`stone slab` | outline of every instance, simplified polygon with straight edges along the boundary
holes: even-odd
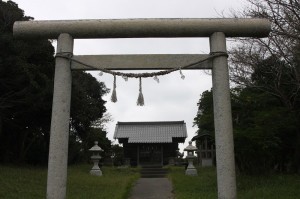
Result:
[[[208,37],[215,32],[224,32],[227,37],[267,37],[271,29],[271,24],[268,19],[256,18],[208,18],[204,19],[198,18],[174,18],[154,19],[148,18],[146,19],[103,19],[81,20],[68,20],[20,21],[14,22],[13,32],[14,36],[26,38],[35,38],[56,39],[60,33],[69,33],[74,39],[87,38],[146,38],[189,37]]]
[[[94,70],[98,68],[103,68],[113,70],[164,70],[176,68],[194,64],[186,69],[212,69],[212,59],[207,60],[211,56],[206,54],[139,54],[133,55],[127,54],[129,55],[76,55],[72,57],[79,62],[73,61],[72,64],[72,70]],[[96,68],[90,68],[79,63],[81,62],[90,65]],[[201,60],[205,60],[206,61],[201,62]]]
[[[131,192],[131,197],[130,195],[129,199],[173,199],[174,197],[172,191],[172,183],[166,178],[140,178],[136,183],[133,188]]]

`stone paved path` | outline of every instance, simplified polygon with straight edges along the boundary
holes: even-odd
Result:
[[[129,199],[172,199],[174,198],[172,192],[172,183],[166,178],[140,178],[136,183],[133,188],[131,192],[131,197],[130,195]]]

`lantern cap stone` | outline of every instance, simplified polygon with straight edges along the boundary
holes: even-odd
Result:
[[[189,141],[189,145],[183,150],[186,151],[196,151],[197,149],[198,148],[192,145],[192,141]]]
[[[95,141],[94,143],[95,145],[91,148],[88,150],[94,152],[100,151],[104,151],[98,146],[98,141]]]

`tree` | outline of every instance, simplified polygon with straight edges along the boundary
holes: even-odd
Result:
[[[257,38],[249,39],[239,39],[237,46],[231,49],[230,54],[231,80],[237,85],[246,88],[253,88],[269,94],[271,98],[276,98],[281,104],[277,106],[286,110],[285,114],[297,120],[296,124],[300,123],[299,107],[300,103],[300,66],[299,62],[300,36],[300,4],[298,0],[248,0],[250,6],[243,11],[242,16],[251,17],[259,17],[268,18],[272,23],[272,30],[268,38],[262,39]],[[294,131],[291,145],[293,153],[288,154],[294,157],[292,163],[294,170],[300,172],[300,125]]]
[[[255,87],[264,91],[266,90],[271,94],[282,99],[282,101],[289,100],[291,101],[286,103],[295,104],[294,100],[299,100],[300,72],[299,64],[300,34],[300,4],[298,0],[247,0],[252,5],[244,10],[243,16],[250,17],[255,17],[268,18],[272,23],[272,29],[268,38],[238,39],[237,47],[231,48],[231,80],[239,85],[245,85]],[[265,73],[262,75],[272,74],[274,82],[278,82],[284,78],[284,82],[280,82],[293,87],[293,91],[288,94],[287,99],[281,95],[275,84],[269,85],[269,88],[265,89],[266,84],[259,87],[252,82],[251,75],[255,72]],[[276,64],[276,67],[261,67],[261,63],[265,60],[269,60]],[[286,78],[282,77],[283,72]]]
[[[106,111],[105,102],[102,98],[103,95],[107,94],[109,90],[105,86],[103,82],[98,82],[92,75],[82,72],[76,71],[72,73],[73,82],[72,85],[71,116],[71,133],[80,143],[82,149],[87,155],[88,149],[92,146],[94,141],[99,141],[100,147],[104,147],[103,150],[108,149],[106,146],[107,140],[104,139],[106,135],[105,131],[102,127],[103,115]],[[106,143],[103,143],[98,139],[102,139],[101,140]],[[109,143],[109,147],[110,149],[110,141]]]
[[[25,40],[13,38],[12,29],[14,21],[30,20],[34,19],[24,15],[24,11],[19,8],[17,4],[11,1],[4,2],[0,1],[0,47],[0,88],[0,162],[26,162],[35,164],[46,163],[48,159],[49,133],[50,128],[53,88],[54,64],[54,49],[50,41],[45,39],[41,40]],[[89,144],[89,138],[96,130],[101,138],[106,136],[106,132],[102,127],[103,115],[106,110],[105,106],[105,102],[102,98],[108,91],[104,84],[98,81],[89,74],[80,71],[71,73],[73,77],[72,94],[71,119],[70,125],[71,129],[70,144],[74,153],[79,153],[82,149],[86,150]],[[103,139],[104,145],[110,145],[110,141]]]
[[[107,137],[107,132],[99,128],[96,128],[90,127],[86,133],[87,135],[84,141],[82,141],[73,133],[71,133],[69,140],[69,152],[68,161],[69,163],[88,162],[90,159],[91,154],[88,149],[94,146],[94,142],[98,140],[98,145],[100,146],[103,151],[100,154],[102,158],[110,157],[111,146],[111,142]]]
[[[212,91],[204,91],[201,96],[197,105],[198,105],[198,111],[196,116],[194,119],[194,125],[197,125],[198,129],[197,133],[208,132],[213,138],[214,136],[214,123],[213,104],[213,98]]]
[[[297,122],[287,109],[281,105],[280,101],[269,94],[253,88],[236,88],[232,93],[233,119],[235,150],[237,166],[242,171],[253,174],[258,173],[263,173],[274,170],[281,171],[287,171],[288,167],[287,166],[291,161],[290,141],[293,139],[295,131],[297,127]]]
[[[12,33],[12,29],[14,21],[19,20],[31,20],[31,17],[24,16],[24,11],[18,8],[17,4],[11,1],[5,2],[0,1],[0,45],[5,47],[0,49],[0,116],[0,139],[1,141],[0,156],[2,160],[13,161],[22,161],[32,145],[42,139],[41,132],[46,133],[49,128],[50,117],[50,113],[44,110],[51,108],[52,85],[54,60],[54,50],[50,42],[46,40],[25,41],[13,38]]]
[[[260,174],[275,170],[280,171],[288,171],[288,165],[291,161],[291,154],[293,153],[290,142],[291,143],[295,135],[295,131],[298,127],[297,121],[293,115],[275,98],[271,95],[256,89],[245,87],[247,88],[235,88],[231,90],[233,126],[235,149],[235,158],[237,167],[239,171],[251,174]],[[205,91],[201,96],[198,105],[198,113],[194,120],[194,124],[199,128],[198,133],[209,133],[214,139],[213,110],[213,106],[212,91]]]
[[[117,144],[113,144],[115,145],[112,145],[111,150],[112,155],[114,156],[113,159],[113,165],[118,166],[120,166],[124,164],[124,154],[123,147]]]

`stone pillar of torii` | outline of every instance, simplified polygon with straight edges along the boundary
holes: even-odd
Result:
[[[220,55],[188,69],[212,69],[214,117],[216,145],[217,179],[218,199],[237,199],[233,136],[228,66],[226,44],[226,37],[267,37],[272,26],[267,19],[241,19],[237,18],[205,19],[180,19],[140,19],[72,20],[37,21],[15,21],[13,33],[16,38],[32,38],[57,39],[57,53],[64,54],[82,62],[111,70],[133,70],[139,69],[160,70],[174,68],[200,60],[219,53]],[[66,193],[69,128],[71,93],[71,70],[89,70],[84,66],[76,63],[62,57],[56,57],[52,114],[49,153],[47,187],[47,199],[66,199]],[[176,38],[179,37],[210,37],[210,55],[101,55],[93,55],[73,56],[73,45],[74,39],[106,38]]]

